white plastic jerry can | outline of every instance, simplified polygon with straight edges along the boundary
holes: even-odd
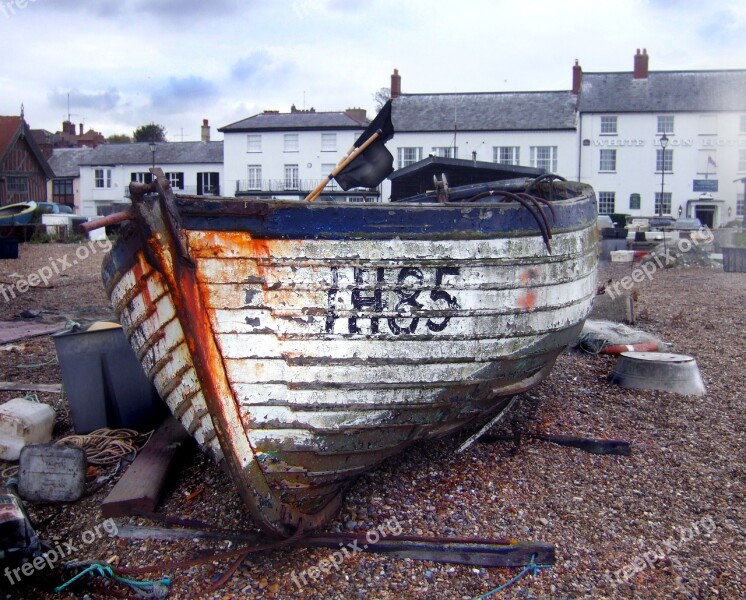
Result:
[[[13,461],[18,460],[22,447],[31,444],[45,443],[51,440],[55,417],[55,412],[49,405],[20,398],[15,398],[0,406],[0,459]]]

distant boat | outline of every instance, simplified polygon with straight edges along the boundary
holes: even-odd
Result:
[[[0,227],[4,227],[28,224],[31,220],[37,207],[37,203],[33,201],[12,204],[0,207]]]
[[[323,526],[340,506],[343,492],[355,477],[419,440],[451,434],[471,424],[482,424],[505,409],[511,397],[536,386],[548,376],[559,353],[576,340],[596,292],[596,200],[591,186],[546,176],[441,190],[396,203],[315,202],[175,196],[159,168],[154,183],[130,186],[133,207],[103,268],[106,290],[143,367],[170,408],[207,453],[224,462],[254,519],[265,532],[284,537]]]

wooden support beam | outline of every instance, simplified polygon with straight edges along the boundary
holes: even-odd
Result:
[[[181,448],[190,438],[180,422],[169,415],[153,435],[150,440],[111,491],[102,504],[102,513],[105,518],[135,515],[144,512],[152,512],[158,504],[169,469]]]

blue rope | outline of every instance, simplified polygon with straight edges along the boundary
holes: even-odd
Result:
[[[170,584],[170,578],[164,578],[158,581],[146,581],[142,582],[123,577],[116,575],[110,566],[93,563],[65,583],[55,588],[55,592],[59,593],[86,574],[97,574],[103,577],[110,577],[128,586],[139,593],[150,591],[149,596],[156,597],[165,597],[167,594],[167,588]]]
[[[552,565],[541,565],[534,562],[537,554],[533,554],[528,565],[525,566],[522,572],[507,582],[481,596],[479,596],[477,600],[482,600],[490,597],[506,589],[515,583],[527,574],[538,575],[541,569],[551,568]]]

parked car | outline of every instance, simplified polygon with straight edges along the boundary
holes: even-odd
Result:
[[[702,224],[698,218],[679,218],[675,224],[675,229],[682,230],[698,230],[702,228]]]
[[[43,214],[74,214],[73,209],[69,205],[50,202],[37,202],[37,207],[34,214],[38,217]]]

